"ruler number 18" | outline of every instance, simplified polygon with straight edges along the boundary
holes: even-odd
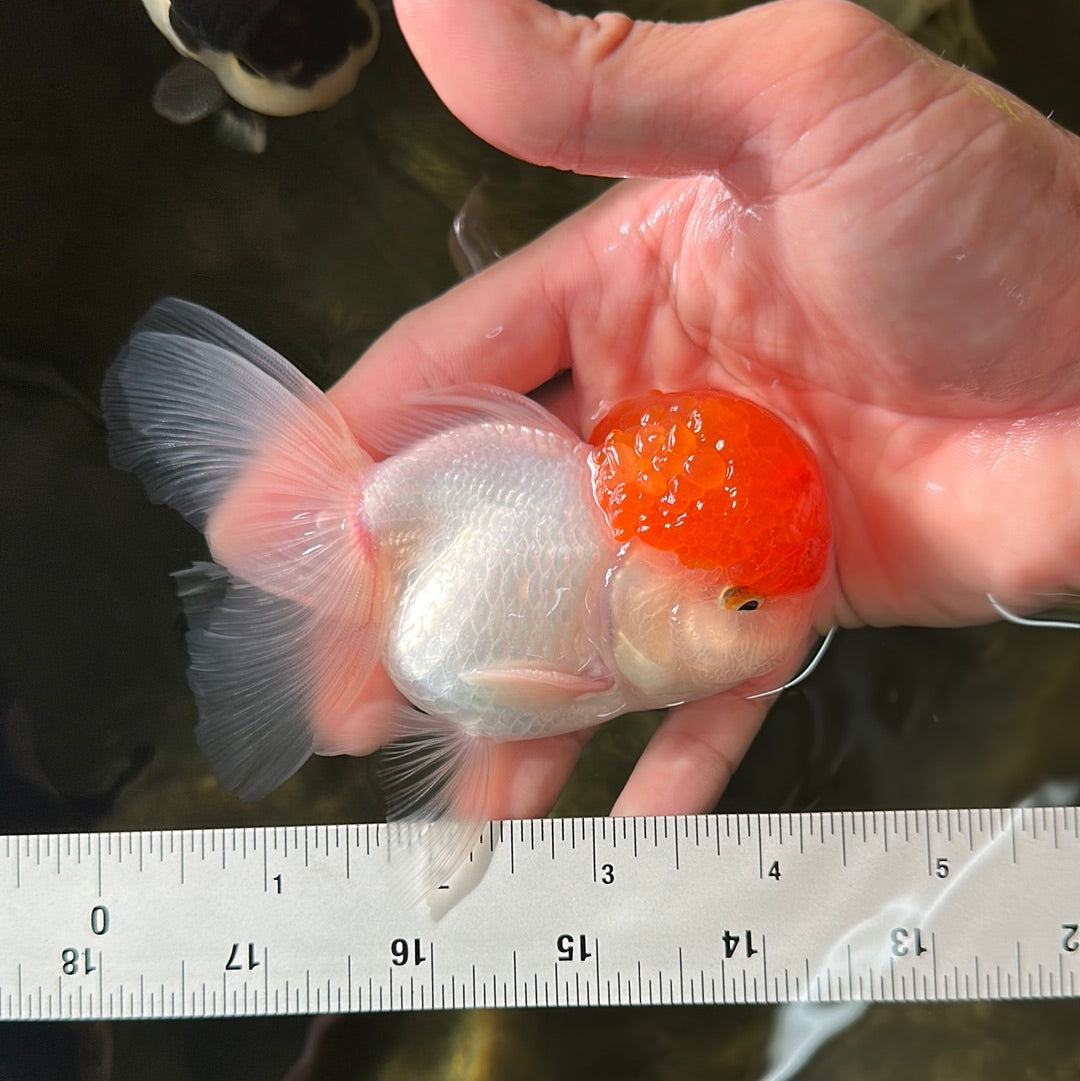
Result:
[[[62,972],[67,975],[89,974],[96,970],[91,947],[78,948],[68,947],[61,950],[61,960]],[[97,905],[92,908],[89,921],[91,933],[96,936],[104,936],[109,928],[109,912],[105,905]]]

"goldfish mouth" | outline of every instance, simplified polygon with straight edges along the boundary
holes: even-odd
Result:
[[[673,553],[657,551],[636,540],[628,544],[609,580],[607,595],[614,667],[654,706],[668,706],[726,690],[775,670],[786,661],[789,652],[811,629],[814,591],[767,598],[746,588],[727,585],[720,572],[685,569]]]

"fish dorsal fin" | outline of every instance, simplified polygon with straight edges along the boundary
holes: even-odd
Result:
[[[415,391],[403,395],[398,404],[381,413],[378,427],[360,432],[363,442],[379,455],[392,456],[427,438],[467,424],[484,424],[525,428],[547,432],[576,443],[582,438],[539,404],[526,397],[504,388],[485,384],[463,384],[456,386]]]

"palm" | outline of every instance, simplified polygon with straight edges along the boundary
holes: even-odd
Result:
[[[749,395],[797,422],[819,450],[834,501],[838,579],[835,618],[859,622],[966,623],[992,616],[986,593],[1018,600],[1068,584],[1079,533],[1062,520],[1060,492],[1074,474],[1067,447],[1080,405],[1080,387],[1069,367],[1069,351],[1046,349],[1047,327],[1061,318],[1057,288],[1017,267],[1012,280],[992,253],[996,244],[1015,242],[1015,224],[1032,195],[1023,191],[997,238],[984,231],[973,240],[939,220],[937,200],[967,208],[979,193],[925,188],[883,199],[874,159],[891,165],[892,148],[874,147],[856,169],[869,173],[861,206],[856,179],[839,171],[812,191],[777,195],[751,214],[737,205],[716,179],[628,184],[564,229],[588,248],[589,258],[575,261],[590,270],[567,305],[569,351],[582,416],[648,387],[725,386]],[[984,171],[980,178],[997,200],[1003,198],[1001,179]],[[1010,554],[1004,565],[985,544],[990,534]],[[894,217],[909,216],[900,235]],[[1045,237],[1031,246],[1045,253]]]
[[[399,323],[333,393],[360,437],[380,395],[414,384],[487,380],[529,392],[568,367],[573,370],[573,399],[556,398],[586,428],[602,404],[648,389],[712,385],[744,393],[791,420],[815,446],[827,475],[836,532],[836,578],[824,603],[822,622],[965,623],[992,617],[987,592],[1018,605],[1074,580],[1080,558],[1080,517],[1062,496],[1075,485],[1080,464],[1069,446],[1080,417],[1080,293],[1076,142],[1016,101],[920,51],[860,9],[830,0],[789,0],[691,29],[561,17],[528,0],[426,4],[398,0],[401,27],[446,103],[482,135],[524,158],[592,172],[677,177],[628,181],[518,254]],[[715,794],[760,720],[761,707],[728,701],[729,729],[717,731],[714,704],[675,711],[643,759],[623,810],[695,810]],[[451,65],[446,40],[456,34],[478,63]],[[498,77],[506,89],[497,106],[484,91]]]

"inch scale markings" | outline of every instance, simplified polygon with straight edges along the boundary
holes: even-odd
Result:
[[[1080,808],[1058,807],[515,821],[489,825],[475,850],[483,875],[439,919],[396,902],[388,858],[394,835],[385,824],[0,837],[0,1020],[217,1017],[479,1007],[1024,999],[1080,996]]]

